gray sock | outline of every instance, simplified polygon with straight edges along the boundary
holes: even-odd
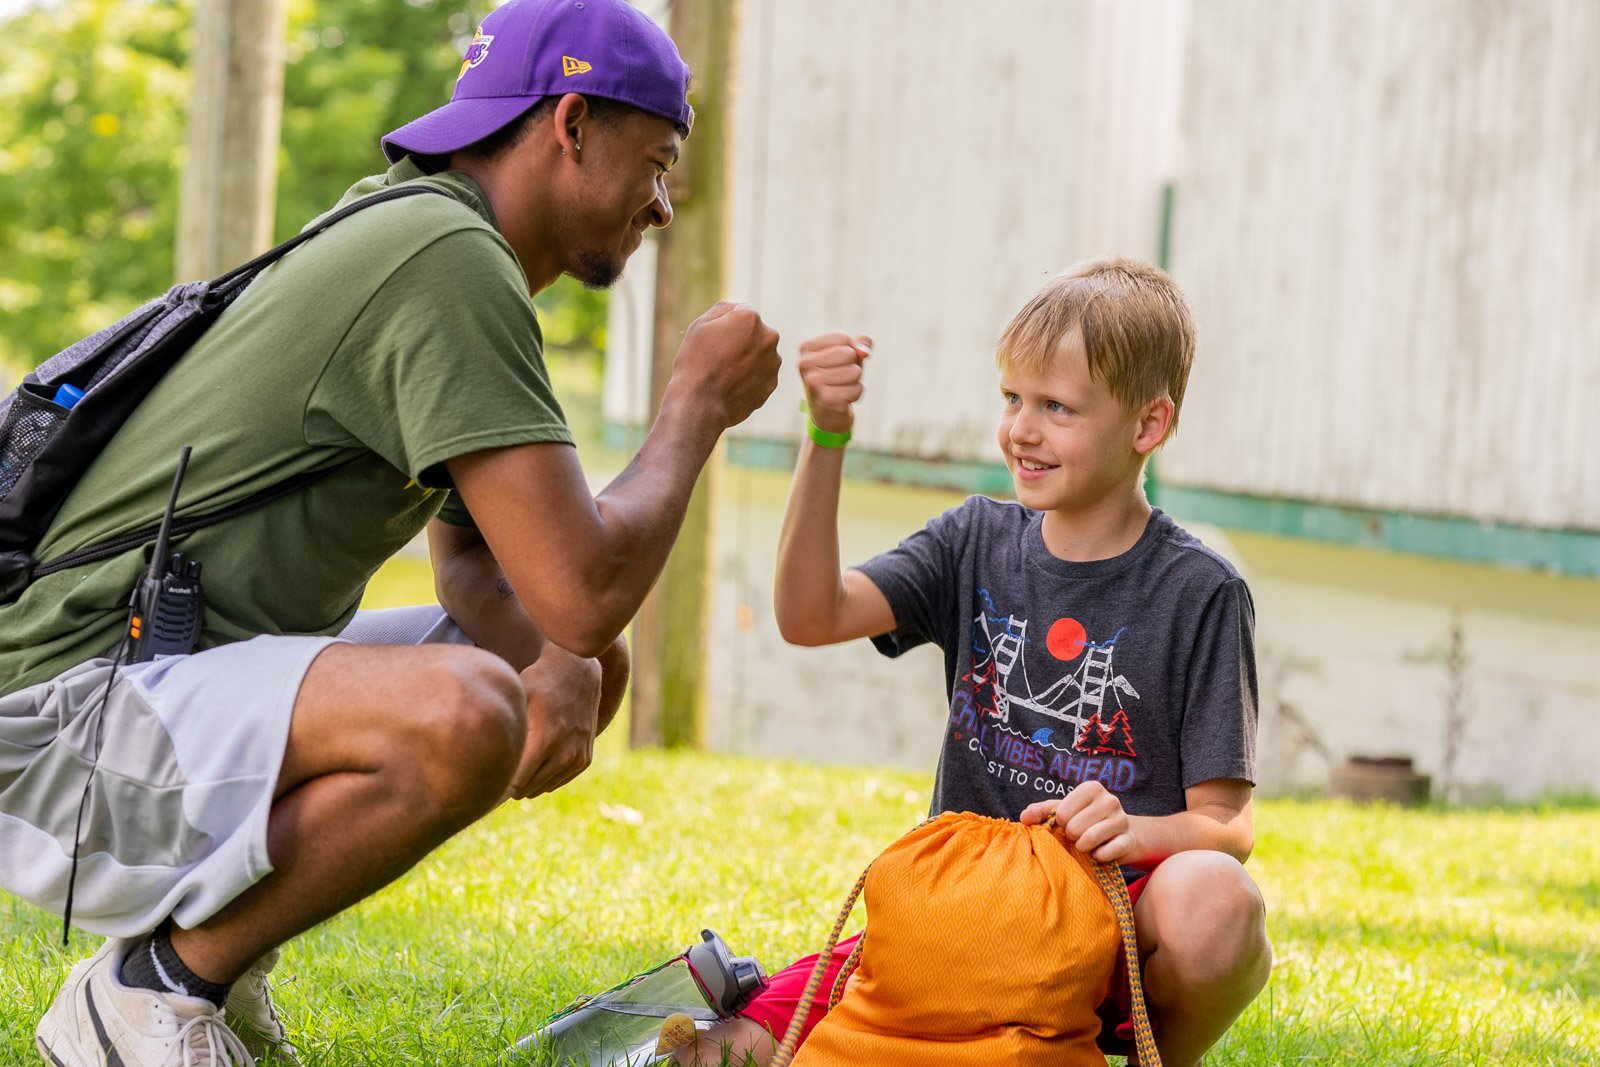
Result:
[[[170,937],[170,923],[164,923],[151,934],[132,945],[121,967],[120,980],[128,986],[203,998],[222,1008],[226,1002],[230,986],[210,982],[193,973],[173,948]]]

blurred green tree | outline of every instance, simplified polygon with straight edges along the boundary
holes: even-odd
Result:
[[[325,211],[351,183],[385,165],[377,146],[383,133],[447,101],[461,62],[461,50],[490,4],[440,0],[289,0],[289,20],[276,224],[278,239],[292,235],[310,218]]]
[[[165,289],[173,280],[176,211],[189,97],[194,0],[40,0],[37,6],[0,23],[9,45],[0,84],[0,364],[25,369]],[[377,145],[382,133],[448,100],[463,47],[492,0],[289,0],[287,62],[275,226],[280,240],[332,205],[351,183],[385,165]],[[596,353],[603,350],[606,297],[564,280],[538,300],[549,345]]]
[[[173,264],[176,181],[190,80],[185,72],[187,11],[174,1],[81,0],[70,5],[27,10],[3,28],[8,52],[0,83],[0,355],[11,364],[31,365],[170,284]]]

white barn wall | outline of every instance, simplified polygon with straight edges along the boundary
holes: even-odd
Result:
[[[1552,528],[1600,529],[1600,300],[1600,62],[1600,5],[1588,0],[1423,0],[1402,6],[1371,0],[1314,5],[1215,0],[1190,17],[1184,0],[1029,2],[994,10],[952,0],[746,0],[738,33],[733,128],[729,296],[754,302],[784,335],[787,354],[810,332],[839,327],[871,331],[879,343],[857,429],[858,445],[912,457],[994,460],[992,343],[1003,323],[1045,276],[1078,259],[1115,251],[1156,258],[1163,182],[1177,178],[1173,270],[1196,306],[1201,348],[1180,434],[1162,456],[1160,477],[1174,485]],[[637,425],[645,416],[648,331],[627,325],[648,295],[615,304],[605,418]],[[736,433],[790,439],[799,432],[797,381],[786,372],[775,399]]]
[[[753,300],[793,345],[820,329],[844,328],[872,333],[877,347],[855,433],[860,446],[904,455],[996,459],[991,435],[998,406],[992,345],[1004,323],[1044,278],[1080,258],[1115,251],[1153,257],[1158,244],[1160,195],[1169,156],[1181,29],[1174,0],[1130,4],[1032,0],[995,7],[954,0],[897,0],[893,2],[750,0],[740,35],[730,273],[734,294]],[[774,401],[739,431],[746,436],[787,437],[798,431],[798,381],[789,373]],[[1120,67],[1127,90],[1108,100],[1109,69]]]
[[[1161,478],[1176,484],[1555,528],[1600,529],[1600,205],[1600,7],[1591,0],[1429,0],[1286,4],[1217,0],[1191,21],[1183,99],[1184,147],[1178,181],[1171,267],[1193,302],[1202,334],[1182,431],[1160,462]]]
[[[810,333],[839,328],[869,332],[878,344],[855,437],[865,447],[923,456],[998,460],[991,437],[997,405],[992,345],[1004,323],[1047,276],[1084,257],[1118,252],[1154,259],[1158,249],[1162,187],[1170,172],[1185,0],[1025,0],[995,8],[957,0],[747,0],[741,6],[732,122],[729,297],[751,301],[783,335],[786,356]],[[645,390],[610,380],[639,377],[645,364],[613,335],[604,414],[609,421],[639,423]],[[749,437],[792,437],[800,427],[798,382],[789,367],[773,400],[736,432]]]
[[[1600,657],[1600,582],[1239,533],[1213,541],[1239,565],[1250,584],[1257,611],[1257,658],[1261,689],[1259,753],[1260,787],[1269,792],[1326,786],[1330,769],[1354,754],[1408,756],[1434,780],[1435,797],[1525,800],[1557,792],[1600,792]]]
[[[778,632],[772,606],[777,543],[789,476],[782,472],[732,466],[720,484],[706,682],[705,734],[709,748],[752,755],[875,766],[892,765],[932,772],[948,712],[941,651],[928,644],[893,660],[881,656],[866,639],[818,649],[789,646]],[[883,552],[961,498],[959,494],[850,482],[842,493],[841,557],[850,564]]]
[[[1522,135],[1550,139],[1533,178],[1469,124],[1433,137],[1423,116],[1392,133],[1331,113],[1349,105],[1373,122],[1429,72],[1466,92],[1480,63],[1430,54],[1457,48],[1441,4],[1385,8],[1395,42],[1328,40],[1372,30],[1378,8],[1351,3],[1349,25],[1316,5],[1208,4],[1197,6],[1186,49],[1217,70],[1190,93],[1192,161],[1179,177],[1175,270],[1197,304],[1202,346],[1180,437],[1160,462],[1163,481],[1409,508],[1545,502],[1546,510],[1503,514],[1524,524],[1600,502],[1600,449],[1585,444],[1594,409],[1596,216],[1579,195],[1595,183],[1593,99],[1564,41],[1532,84],[1567,87]],[[1155,258],[1160,191],[1174,150],[1186,4],[1032,3],[1007,7],[1009,31],[985,28],[986,12],[968,4],[747,0],[739,32],[729,296],[753,301],[784,334],[786,356],[807,332],[841,325],[869,330],[879,339],[857,441],[901,454],[995,459],[992,342],[1005,320],[1044,276],[1081,257],[1115,251]],[[1459,795],[1527,798],[1566,788],[1600,793],[1600,582],[1198,528],[1200,535],[1239,564],[1256,596],[1262,697],[1261,786],[1270,792],[1326,785],[1328,768],[1352,754],[1405,753],[1441,780],[1446,768],[1443,646],[1454,618],[1463,628],[1467,717],[1452,775]],[[927,648],[890,662],[864,642],[820,650],[787,647],[771,620],[771,583],[786,474],[732,468],[718,506],[707,730],[710,747],[761,755],[930,768],[944,715],[939,656]],[[653,274],[646,248],[613,302],[604,416],[615,423],[643,421]],[[847,564],[887,548],[959,496],[847,483],[841,539]],[[1452,5],[1474,18],[1553,19],[1509,35],[1596,36],[1574,4]],[[739,433],[790,438],[801,428],[791,359],[779,394]],[[1281,97],[1311,79],[1326,87],[1304,126]],[[1477,191],[1463,205],[1420,184],[1450,157],[1455,190]],[[1539,428],[1524,405],[1546,410],[1541,464],[1511,463]],[[1404,53],[1381,87],[1366,84],[1372,59]],[[1450,273],[1405,259],[1449,247]],[[1510,195],[1473,208],[1493,189],[1532,189],[1526,211]],[[1492,173],[1466,176],[1476,144]],[[1486,41],[1503,64],[1527,51]],[[1483,107],[1481,87],[1458,105],[1463,116]],[[1371,149],[1383,167],[1345,159]],[[1267,62],[1272,76],[1235,69]]]
[[[1248,581],[1255,602],[1259,699],[1258,786],[1264,794],[1327,789],[1330,770],[1353,755],[1405,755],[1434,780],[1436,798],[1525,801],[1560,792],[1600,792],[1600,584],[1593,580],[1515,572],[1496,567],[1187,526],[1235,564]],[[778,633],[770,608],[777,538],[787,479],[781,472],[731,468],[718,509],[717,557],[708,663],[707,738],[711,748],[753,755],[932,770],[948,712],[941,653],[925,645],[896,660],[885,659],[865,640],[819,649],[789,647]],[[877,554],[960,498],[957,494],[847,482],[841,506],[841,554],[847,565]],[[1460,629],[1460,655],[1453,667],[1449,655],[1452,626]],[[1452,721],[1459,723],[1455,756],[1447,743]]]

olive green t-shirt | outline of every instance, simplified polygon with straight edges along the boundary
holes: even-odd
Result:
[[[480,187],[460,173],[425,176],[409,159],[351,188],[341,204],[405,180],[426,180],[449,194],[422,194],[372,206],[345,219],[267,269],[157,385],[75,487],[35,554],[40,561],[159,522],[183,444],[194,446],[177,509],[178,519],[218,510],[297,473],[336,468],[320,480],[285,499],[173,541],[172,549],[202,562],[206,612],[204,648],[261,634],[333,634],[352,617],[369,578],[382,562],[421,531],[451,493],[443,461],[475,450],[524,443],[573,441],[543,365],[540,334],[526,281]],[[43,680],[111,649],[125,624],[129,594],[147,558],[138,550],[42,578],[0,611],[0,694]]]

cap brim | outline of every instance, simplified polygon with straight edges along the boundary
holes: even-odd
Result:
[[[466,147],[497,131],[527,111],[543,97],[508,97],[462,98],[450,102],[383,136],[381,144],[386,157],[392,164],[408,153],[420,155],[445,155]]]

